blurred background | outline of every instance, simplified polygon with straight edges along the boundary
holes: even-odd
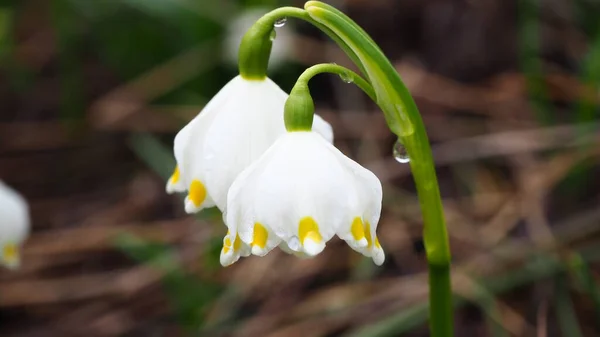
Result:
[[[0,270],[0,336],[65,336],[427,336],[427,282],[420,212],[408,164],[397,163],[391,153],[395,141],[378,109],[358,89],[334,76],[322,75],[310,82],[318,112],[334,126],[337,147],[379,175],[385,190],[379,237],[388,258],[381,268],[334,239],[316,259],[302,260],[274,251],[264,258],[248,257],[227,268],[220,267],[218,258],[225,229],[218,210],[205,211],[194,217],[185,214],[181,197],[165,195],[164,183],[174,167],[173,137],[231,77],[236,76],[235,51],[242,33],[260,15],[280,5],[302,6],[302,1],[250,0],[1,0],[0,5],[0,178],[23,194],[30,203],[33,231],[24,248],[23,265],[19,271]],[[418,103],[433,146],[452,246],[457,336],[600,336],[600,296],[598,266],[600,255],[600,204],[598,115],[600,72],[600,0],[334,0],[328,1],[350,15],[377,41],[396,67]],[[269,75],[287,92],[305,67],[327,61],[352,66],[343,53],[317,30],[301,21],[291,20],[278,30]]]

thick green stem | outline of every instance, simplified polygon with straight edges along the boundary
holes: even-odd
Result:
[[[429,282],[430,304],[430,309],[429,313],[430,317],[430,328],[431,336],[451,336],[453,331],[453,314],[449,313],[447,308],[452,308],[453,304],[452,299],[450,273],[450,265],[437,265],[429,264]],[[433,299],[436,299],[436,305],[433,305]]]
[[[360,62],[375,92],[377,103],[384,113],[390,129],[398,136],[408,153],[423,215],[424,225],[424,240],[429,267],[430,287],[430,321],[431,337],[448,337],[453,335],[453,315],[451,295],[450,270],[451,258],[447,233],[439,189],[431,150],[426,131],[416,104],[394,67],[375,43],[356,23],[335,8],[317,1],[310,1],[305,4],[305,9],[315,21],[326,27],[343,41],[345,46],[351,49]]]

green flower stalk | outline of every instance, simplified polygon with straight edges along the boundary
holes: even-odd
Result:
[[[360,70],[364,78],[357,74],[351,73],[354,82],[369,95],[383,111],[389,127],[406,149],[410,157],[410,163],[418,194],[423,216],[424,226],[423,234],[429,268],[430,308],[430,322],[431,337],[453,336],[453,319],[450,274],[451,257],[446,227],[434,163],[426,130],[415,102],[394,67],[377,45],[362,28],[344,14],[333,7],[317,1],[308,1],[303,9],[288,7],[279,8],[265,15],[248,31],[241,44],[239,66],[241,76],[247,79],[262,79],[266,77],[266,68],[272,41],[270,37],[275,21],[284,17],[296,17],[311,23],[331,37],[347,54]],[[347,69],[333,65],[320,65],[310,68],[301,76],[286,102],[285,115],[286,127],[288,131],[311,131],[314,108],[308,87],[308,80],[318,73],[329,72],[346,75],[350,74]]]
[[[275,23],[283,18],[291,17],[298,18],[311,23],[325,33],[341,47],[348,56],[359,68],[364,73],[361,62],[351,49],[336,35],[329,29],[311,18],[307,11],[294,7],[280,7],[266,14],[257,21],[246,33],[242,39],[239,50],[238,61],[238,66],[241,76],[247,79],[262,79],[267,77],[267,69],[270,52],[272,45],[272,33],[274,29]]]
[[[306,69],[301,75],[292,89],[288,98],[285,104],[284,115],[285,126],[288,131],[310,131],[313,121],[314,105],[307,82],[315,76],[322,73],[327,73],[336,74],[345,81],[349,83],[354,83],[373,100],[375,100],[375,94],[370,84],[359,75],[344,67],[334,64],[319,64]]]

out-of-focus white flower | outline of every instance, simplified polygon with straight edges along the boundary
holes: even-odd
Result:
[[[228,23],[226,36],[223,53],[226,61],[236,67],[238,63],[238,55],[240,44],[244,35],[251,26],[262,16],[271,10],[267,8],[255,8],[245,10],[235,15]],[[290,56],[293,50],[293,35],[289,29],[282,27],[276,29],[276,43],[273,43],[269,60],[269,69],[274,70],[281,66]]]
[[[12,269],[19,267],[20,263],[20,247],[28,236],[29,232],[30,223],[28,205],[24,198],[0,180],[0,243],[1,255],[0,264]]]
[[[287,132],[262,156],[239,175],[232,185],[228,197],[225,220],[229,230],[221,255],[221,263],[225,266],[233,263],[250,252],[255,255],[263,256],[279,245],[283,250],[300,255],[315,256],[323,250],[327,241],[336,235],[347,242],[351,248],[371,258],[377,265],[381,265],[386,257],[376,236],[376,228],[380,217],[382,198],[382,189],[380,181],[374,174],[346,156],[313,131]]]
[[[228,190],[238,174],[263,154],[285,131],[283,109],[288,95],[269,79],[259,80],[247,80],[238,75],[221,89],[198,115],[177,134],[174,143],[174,152],[177,163],[177,167],[167,183],[166,189],[168,193],[188,191],[184,206],[188,213],[193,213],[207,207],[216,206],[225,211]],[[320,117],[315,114],[313,128],[329,142],[333,142],[333,132],[331,126]]]

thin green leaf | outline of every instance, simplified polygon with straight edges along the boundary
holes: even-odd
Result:
[[[132,258],[141,263],[147,264],[165,273],[162,281],[164,288],[176,310],[177,317],[181,324],[188,329],[190,333],[196,331],[203,326],[206,307],[210,304],[221,294],[222,290],[219,286],[196,278],[191,276],[186,273],[177,259],[175,254],[171,249],[166,246],[145,241],[130,234],[121,234],[115,241],[116,246]]]
[[[540,48],[541,40],[539,35],[540,29],[539,20],[540,0],[519,0],[519,14],[518,18],[519,30],[519,43],[520,65],[525,76],[530,97],[530,102],[534,108],[538,121],[544,124],[553,124],[555,121],[552,112],[552,106],[549,101],[547,89],[544,78],[544,73],[540,53]]]
[[[569,261],[569,271],[574,278],[582,292],[589,298],[591,299],[594,305],[596,319],[595,320],[597,329],[600,331],[600,288],[590,268],[589,263],[582,259],[579,254],[574,254]]]
[[[139,157],[154,171],[166,181],[170,176],[176,166],[172,151],[154,137],[148,134],[141,133],[132,135],[130,139],[130,146],[135,153]]]
[[[567,282],[565,276],[561,274],[556,278],[556,297],[555,306],[557,319],[562,332],[562,335],[566,337],[583,337],[571,299]]]

